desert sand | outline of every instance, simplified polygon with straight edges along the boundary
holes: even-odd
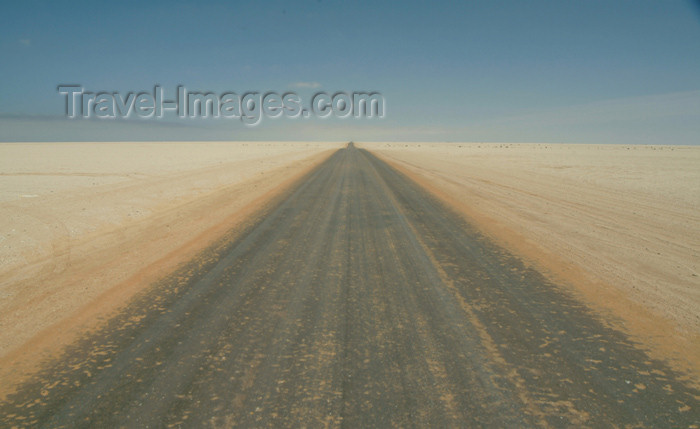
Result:
[[[367,143],[360,145],[379,155],[436,193],[489,236],[534,264],[597,308],[606,319],[615,321],[647,346],[695,369],[700,358],[698,347],[700,322],[700,146],[657,146],[443,143]]]
[[[493,427],[694,427],[698,421],[699,391],[678,372],[641,350],[587,307],[513,255],[488,240],[437,199],[374,155],[349,144],[315,169],[246,224],[245,233],[229,234],[132,300],[128,307],[95,332],[72,344],[61,357],[43,365],[41,371],[3,400],[0,382],[0,426],[137,427],[169,426],[280,427],[296,426],[351,427]]]
[[[336,143],[275,143],[271,142],[197,143],[0,143],[0,369],[16,373],[73,340],[79,334],[121,307],[129,298],[188,260],[257,211],[262,204],[282,191],[344,144]],[[398,168],[454,208],[489,237],[533,265],[598,311],[604,320],[631,333],[653,356],[672,360],[679,368],[700,374],[700,157],[700,147],[452,143],[366,143],[360,144]]]
[[[253,142],[224,143],[193,142],[185,143],[0,143],[0,363],[3,370],[53,351],[124,304],[130,297],[192,257],[256,211],[259,205],[283,190],[342,145],[333,143]]]

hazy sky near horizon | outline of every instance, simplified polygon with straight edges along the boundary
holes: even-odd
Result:
[[[529,1],[507,0],[448,2],[411,1],[391,2],[342,2],[338,1],[206,2],[162,1],[140,2],[55,2],[33,0],[3,3],[0,13],[0,141],[103,140],[389,140],[700,144],[700,5],[692,0],[613,0]],[[64,119],[65,99],[56,89],[59,84],[80,84],[87,90],[112,92],[151,91],[156,83],[172,94],[179,83],[192,90],[245,93],[249,91],[309,94],[314,91],[379,91],[386,99],[385,119],[265,119],[251,128],[236,120],[112,120]]]

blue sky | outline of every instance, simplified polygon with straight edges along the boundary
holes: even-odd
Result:
[[[400,140],[700,144],[700,7],[697,2],[676,0],[486,1],[442,2],[345,2],[324,0],[307,2],[196,2],[172,1],[132,2],[5,2],[0,10],[0,141],[63,140],[268,140]],[[59,84],[79,84],[89,90],[125,92],[151,90],[156,83],[173,93],[177,84],[201,91],[287,91],[310,92],[298,84],[320,85],[314,91],[380,91],[386,99],[386,118],[379,120],[268,119],[253,128],[231,120],[64,120],[64,98],[55,90]]]

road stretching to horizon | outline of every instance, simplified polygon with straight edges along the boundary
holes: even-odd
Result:
[[[79,427],[164,427],[168,426],[331,427],[612,426],[685,427],[700,424],[700,394],[662,362],[651,359],[624,335],[606,326],[589,310],[505,250],[494,245],[424,190],[375,156],[350,144],[330,157],[240,233],[219,243],[172,275],[147,290],[102,328],[74,345],[0,404],[0,426]]]

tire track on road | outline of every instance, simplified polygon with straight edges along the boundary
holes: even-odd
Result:
[[[0,426],[79,427],[148,426],[360,427],[493,426],[691,426],[699,422],[698,393],[662,362],[650,359],[624,335],[605,326],[594,314],[502,248],[495,246],[425,191],[370,153],[349,145],[310,173],[300,185],[237,238],[209,250],[138,297],[100,332],[82,339],[0,405]]]

